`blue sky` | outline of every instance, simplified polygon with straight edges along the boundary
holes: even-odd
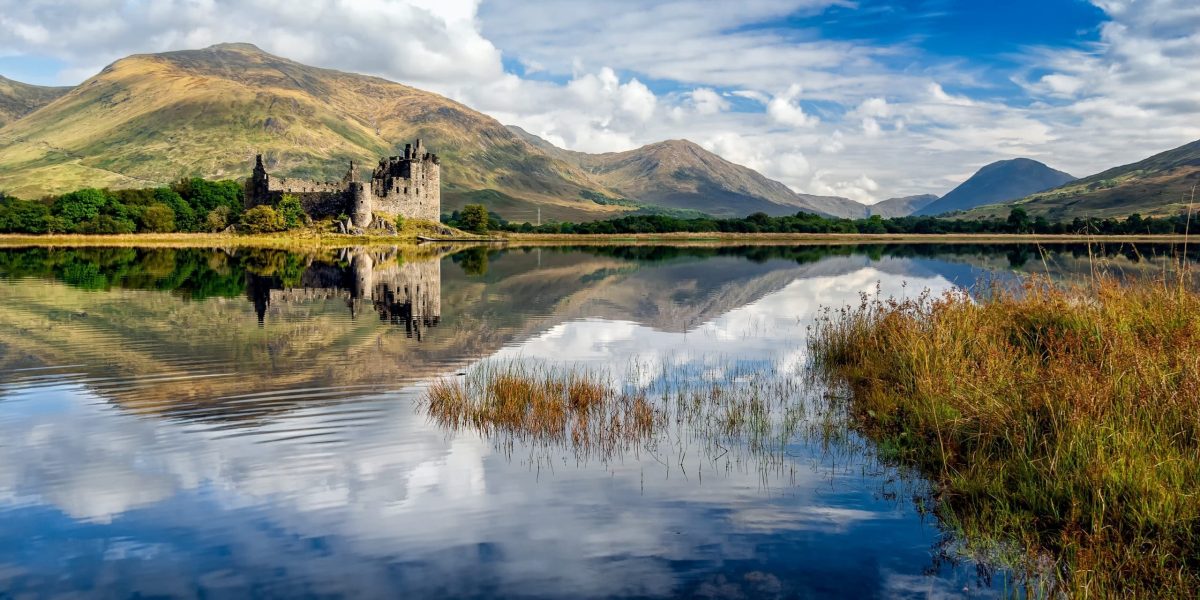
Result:
[[[1200,138],[1200,4],[1192,0],[1015,0],[1004,2],[949,0],[846,1],[842,0],[610,0],[604,3],[575,0],[268,0],[253,3],[230,0],[93,0],[85,4],[56,0],[0,0],[0,75],[38,84],[75,84],[128,53],[202,47],[223,41],[246,41],[300,62],[378,75],[448,95],[509,124],[517,124],[566,148],[611,152],[669,138],[687,138],[803,192],[842,195],[866,202],[915,193],[943,193],[987,162],[1024,155],[1083,176]]]

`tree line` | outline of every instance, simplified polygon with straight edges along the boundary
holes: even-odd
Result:
[[[0,233],[45,234],[49,233],[108,234],[193,232],[220,232],[232,225],[247,233],[267,233],[299,228],[311,223],[298,198],[287,194],[274,206],[263,205],[244,210],[245,189],[242,182],[229,180],[212,181],[192,177],[164,187],[119,190],[88,188],[35,200],[23,200],[0,193]]]
[[[1188,214],[1155,218],[1133,214],[1123,219],[1074,218],[1070,221],[1051,221],[1041,216],[1032,219],[1023,207],[1012,208],[1007,218],[955,219],[925,216],[911,216],[886,219],[879,216],[859,219],[831,218],[805,212],[775,217],[759,212],[743,218],[681,218],[664,215],[632,215],[606,220],[577,223],[555,222],[539,225],[509,222],[479,206],[470,206],[442,217],[447,224],[476,232],[488,230],[525,233],[564,234],[711,233],[831,233],[854,234],[1039,234],[1052,235],[1077,234],[1122,235],[1155,234],[1187,234],[1191,225]]]
[[[261,206],[243,211],[245,189],[241,181],[214,181],[190,177],[167,187],[115,190],[88,188],[35,200],[23,200],[0,193],[0,232],[37,234],[54,233],[111,234],[221,231],[234,224],[247,233],[264,233],[299,228],[312,222],[295,197],[286,196],[275,206]],[[1188,214],[1155,218],[1134,214],[1122,219],[1078,219],[1052,222],[1041,216],[1032,219],[1022,207],[1013,208],[1007,218],[955,219],[910,216],[887,219],[876,216],[859,219],[832,218],[804,212],[775,217],[759,212],[743,218],[681,217],[657,214],[633,215],[591,222],[554,222],[538,225],[510,222],[478,203],[442,216],[442,222],[476,234],[491,231],[556,234],[721,233],[956,234],[1097,234],[1120,235],[1189,233],[1190,221]]]
[[[219,231],[238,221],[243,210],[244,196],[243,184],[235,181],[210,181],[199,178],[183,179],[168,187],[116,190],[87,188],[60,195],[33,200],[23,200],[0,193],[0,232],[41,234],[50,233],[109,234]]]

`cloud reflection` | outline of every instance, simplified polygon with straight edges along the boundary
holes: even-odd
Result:
[[[133,416],[76,384],[12,389],[0,409],[0,444],[13,460],[0,461],[0,510],[5,518],[35,521],[45,543],[21,552],[10,538],[0,545],[0,564],[23,564],[22,568],[0,568],[0,586],[9,587],[53,581],[57,570],[40,566],[74,539],[99,535],[104,553],[81,552],[73,574],[82,579],[118,569],[128,590],[190,596],[198,590],[233,590],[266,582],[271,593],[386,595],[638,595],[661,596],[721,588],[706,574],[746,572],[741,580],[796,593],[818,578],[836,578],[827,588],[880,594],[897,581],[891,572],[915,572],[927,565],[931,530],[906,509],[875,497],[882,480],[848,465],[826,465],[820,449],[799,444],[793,451],[798,468],[787,486],[766,487],[753,468],[718,469],[694,456],[676,466],[641,454],[614,464],[577,464],[571,456],[548,458],[515,450],[509,457],[475,434],[442,432],[412,408],[420,386],[337,404],[299,408],[251,428]],[[738,362],[796,369],[805,362],[804,335],[819,306],[841,305],[880,285],[885,293],[902,294],[952,285],[942,277],[914,278],[867,267],[801,279],[684,332],[668,332],[629,321],[585,317],[557,325],[492,356],[599,365],[652,365],[637,385],[650,385],[663,366],[720,373],[734,356]]]

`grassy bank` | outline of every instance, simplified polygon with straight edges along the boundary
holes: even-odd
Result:
[[[505,234],[488,237],[513,247],[575,245],[695,245],[756,244],[771,245],[893,243],[965,244],[970,243],[1022,243],[1057,244],[1088,242],[1179,243],[1186,241],[1186,236],[1163,235],[1115,236],[956,234],[796,234],[671,233],[663,234]],[[419,243],[418,236],[435,237],[439,242],[460,238],[463,243],[474,243],[480,236],[457,231],[451,236],[443,236],[429,230],[407,229],[398,235],[348,235],[304,230],[256,235],[209,233],[124,234],[108,235],[64,234],[0,234],[0,247],[159,247],[254,247],[284,249],[327,248],[362,246],[390,246]]]
[[[474,243],[480,236],[422,221],[408,221],[396,235],[353,235],[330,233],[315,227],[299,229],[283,232],[252,235],[227,233],[145,233],[102,235],[74,234],[0,234],[0,248],[41,247],[158,247],[181,248],[244,247],[295,250],[371,246],[400,246],[418,244],[420,236],[437,237],[439,243]]]
[[[1064,288],[1033,280],[1016,293],[995,290],[976,300],[954,293],[902,302],[865,297],[860,305],[828,313],[815,328],[810,343],[818,371],[848,388],[846,399],[853,422],[890,458],[917,468],[937,485],[941,514],[977,547],[1018,548],[1018,564],[1055,564],[1061,589],[1073,597],[1193,597],[1200,586],[1200,295],[1178,283],[1165,281],[1128,287],[1104,279],[1083,287]]]

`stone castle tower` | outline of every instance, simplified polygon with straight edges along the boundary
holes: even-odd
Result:
[[[440,163],[436,154],[425,152],[420,138],[415,144],[406,144],[403,156],[386,157],[380,160],[369,182],[359,182],[357,167],[352,161],[346,175],[338,182],[321,182],[291,178],[274,177],[267,173],[261,155],[257,156],[253,173],[248,183],[245,204],[246,208],[264,204],[276,205],[284,194],[296,196],[307,213],[315,219],[343,214],[349,216],[355,226],[368,227],[381,215],[438,222],[440,218]]]

